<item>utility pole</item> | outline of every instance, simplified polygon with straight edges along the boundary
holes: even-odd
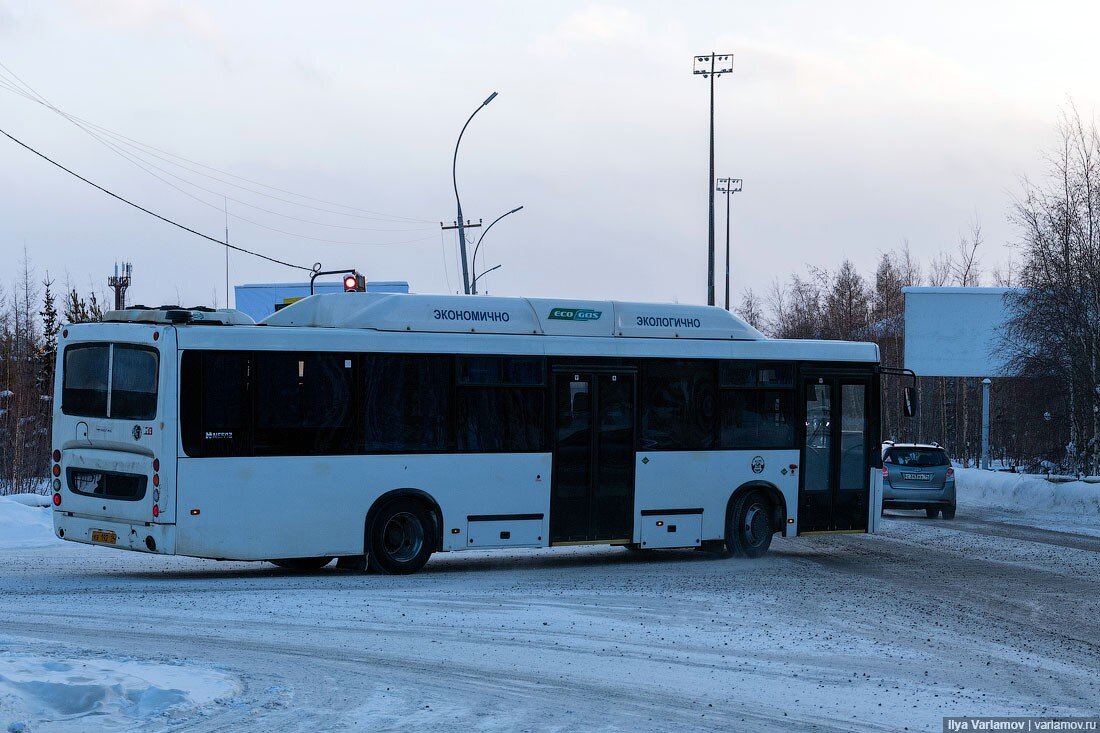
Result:
[[[225,271],[226,293],[225,308],[230,308],[229,281],[229,241],[228,218],[228,210],[227,197],[223,197],[224,210],[225,216]]]
[[[457,139],[452,162],[452,176],[457,208],[457,217],[455,221],[455,227],[443,227],[443,229],[457,228],[459,233],[460,252],[464,289],[464,293],[468,295],[471,293],[470,280],[466,249],[465,228],[470,225],[464,223],[461,204],[457,186],[457,156],[462,137],[467,127],[477,113],[488,104],[497,96],[497,92],[493,92],[485,100],[470,116],[463,126]]]
[[[114,275],[108,278],[109,287],[114,291],[114,310],[125,310],[125,304],[126,292],[131,283],[132,277],[132,264],[127,262],[122,263],[120,268],[119,263],[115,262]]]
[[[717,191],[726,194],[726,231],[725,254],[725,309],[730,312],[730,194],[742,191],[742,179],[723,178],[717,180]]]
[[[478,228],[482,226],[482,221],[480,218],[476,224],[467,219],[464,224],[461,219],[453,221],[451,225],[440,222],[441,230],[458,230],[460,243],[460,254],[463,275],[464,293],[468,295],[471,294],[471,285],[466,254],[465,229]],[[461,206],[459,203],[459,213],[461,216]]]
[[[715,306],[715,247],[714,206],[715,152],[714,97],[714,82],[716,77],[733,71],[733,54],[718,55],[713,52],[709,55],[694,56],[693,74],[702,75],[710,80],[710,130],[708,188],[709,205],[708,226],[708,305]]]

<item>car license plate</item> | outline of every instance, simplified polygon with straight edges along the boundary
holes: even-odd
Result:
[[[117,535],[114,531],[96,530],[91,530],[91,538],[93,542],[96,542],[110,544],[116,544],[117,540]]]
[[[903,472],[902,475],[903,479],[917,481],[932,481],[932,474],[926,473],[911,473]]]

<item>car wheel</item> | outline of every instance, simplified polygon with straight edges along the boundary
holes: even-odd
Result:
[[[956,513],[956,509],[955,505],[950,507],[946,507],[942,509],[942,513],[943,519],[947,520],[951,520],[955,518]]]
[[[772,505],[761,493],[753,491],[742,495],[735,503],[727,518],[726,545],[727,552],[733,556],[755,558],[763,556],[769,549],[774,531],[772,524]]]
[[[435,544],[434,523],[430,512],[419,502],[409,499],[397,499],[384,507],[376,516],[369,531],[369,561],[373,569],[389,574],[410,574],[422,568],[432,553]]]
[[[309,557],[305,558],[294,558],[276,559],[268,561],[276,566],[284,569],[302,572],[314,571],[319,570],[329,564],[333,559],[333,557]]]
[[[940,508],[926,508],[926,514],[927,518],[932,519],[936,518],[940,511]]]

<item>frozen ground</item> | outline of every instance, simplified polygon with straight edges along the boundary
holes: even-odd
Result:
[[[0,548],[0,728],[23,722],[30,732],[88,730],[287,731],[430,730],[940,730],[942,715],[1098,714],[1100,704],[1100,539],[1081,530],[1097,520],[1063,507],[1045,508],[1040,529],[1016,509],[966,503],[981,488],[962,472],[957,520],[929,520],[915,513],[889,514],[881,535],[777,539],[770,557],[760,561],[717,560],[693,551],[637,556],[615,548],[439,555],[420,574],[408,577],[345,574],[331,569],[303,576],[260,565],[157,557],[51,541],[40,531],[29,540],[34,548]],[[0,517],[12,515],[10,501],[0,499]]]

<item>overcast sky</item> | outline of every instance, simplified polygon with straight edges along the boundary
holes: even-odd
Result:
[[[1090,118],[1100,95],[1099,7],[1096,3],[668,2],[187,2],[140,0],[49,2],[0,0],[0,61],[58,108],[117,134],[258,183],[203,177],[152,156],[143,159],[203,189],[153,169],[163,183],[54,112],[0,88],[0,127],[100,184],[200,231],[222,237],[227,196],[231,242],[297,263],[357,267],[373,280],[404,279],[418,292],[453,292],[461,288],[454,232],[441,235],[438,222],[455,218],[450,155],[466,116],[493,90],[500,94],[469,126],[458,160],[465,215],[487,221],[520,204],[525,210],[501,222],[487,238],[478,263],[504,266],[481,281],[490,293],[706,302],[707,82],[691,73],[693,53],[734,52],[735,71],[717,82],[717,175],[744,178],[744,191],[733,198],[733,291],[757,290],[809,264],[834,268],[846,256],[865,271],[905,238],[925,258],[953,246],[977,218],[984,225],[986,267],[1003,261],[1017,232],[1006,217],[1022,176],[1040,177],[1060,113],[1072,101]],[[224,302],[224,250],[127,208],[0,137],[0,251],[7,285],[25,244],[36,270],[85,288],[100,285],[117,258],[134,262],[133,302]],[[233,253],[233,283],[301,280],[301,273]],[[719,255],[723,247],[724,201],[718,198]],[[286,199],[264,198],[225,181]]]

